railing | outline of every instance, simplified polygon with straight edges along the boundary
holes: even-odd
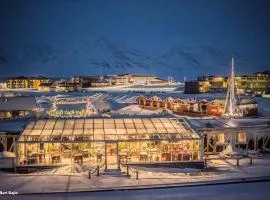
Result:
[[[102,163],[104,164],[99,165],[100,167],[101,170],[104,166],[105,168],[106,162]]]
[[[126,169],[127,176],[131,176],[130,173],[130,172],[136,175],[136,180],[140,179],[139,178],[139,170],[135,169],[134,169],[127,164],[124,164],[120,162],[120,164],[123,168],[127,168]]]
[[[94,175],[96,172],[96,176],[100,176],[100,169],[104,167],[105,166],[105,162],[101,165],[99,165],[96,167],[91,171],[91,169],[89,169],[88,174],[88,178],[91,179],[92,175]]]
[[[139,170],[135,169],[134,169],[127,164],[124,164],[120,162],[120,166],[123,166],[121,167],[126,168],[126,170],[127,176],[131,176],[130,173],[131,172],[133,174],[135,174],[136,178],[137,181],[139,178]],[[89,168],[88,174],[88,178],[91,179],[92,175],[96,174],[96,176],[100,176],[100,171],[104,166],[105,168],[105,163],[106,165],[105,161],[103,164],[97,166],[97,167],[90,169]]]
[[[98,173],[95,175],[99,176],[99,166],[98,166],[95,168],[94,169],[92,172],[91,169],[89,169],[88,174],[88,178],[91,179],[91,176],[96,173]]]

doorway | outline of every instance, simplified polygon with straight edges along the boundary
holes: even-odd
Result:
[[[105,146],[106,153],[105,151],[106,155],[106,169],[119,169],[120,165],[119,167],[118,156],[118,143],[116,142],[107,142],[105,143],[106,147]]]

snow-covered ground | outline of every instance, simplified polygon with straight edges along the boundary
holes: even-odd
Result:
[[[136,180],[135,173],[130,172],[132,176],[129,178],[125,176],[116,176],[102,175],[98,177],[94,175],[89,180],[86,172],[78,172],[72,175],[68,173],[68,169],[61,169],[67,172],[58,176],[57,169],[45,170],[38,173],[23,175],[18,174],[16,175],[1,173],[0,176],[1,180],[0,185],[1,190],[14,190],[20,193],[39,192],[73,191],[86,190],[95,190],[126,187],[135,187],[142,186],[144,187],[156,185],[201,183],[212,182],[224,182],[232,180],[240,180],[249,178],[268,177],[270,176],[270,158],[261,159],[254,159],[252,167],[249,164],[249,159],[244,159],[240,160],[240,167],[236,167],[236,159],[215,159],[208,162],[208,170],[182,169],[178,169],[132,168],[139,171],[139,180]]]

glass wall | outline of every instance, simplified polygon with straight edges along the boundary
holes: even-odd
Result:
[[[18,165],[47,165],[70,164],[75,163],[89,165],[99,165],[105,163],[105,157],[107,154],[107,160],[118,159],[123,163],[157,162],[178,161],[183,161],[200,160],[200,140],[180,140],[175,142],[165,141],[150,141],[107,143],[107,151],[105,154],[105,142],[79,143],[18,143]]]
[[[119,157],[121,162],[154,162],[173,161],[177,161],[200,160],[200,140],[184,140],[176,142],[160,141],[156,141],[136,142],[119,142]]]
[[[105,157],[104,147],[105,143],[103,142],[95,142],[93,143],[18,143],[18,160],[17,158],[18,165],[53,165],[70,164],[74,163],[90,165],[96,165],[104,163]]]

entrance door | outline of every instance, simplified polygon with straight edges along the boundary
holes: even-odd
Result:
[[[106,147],[106,165],[107,169],[118,169],[119,165],[118,160],[118,143],[114,143],[116,142],[112,143],[105,143]]]

